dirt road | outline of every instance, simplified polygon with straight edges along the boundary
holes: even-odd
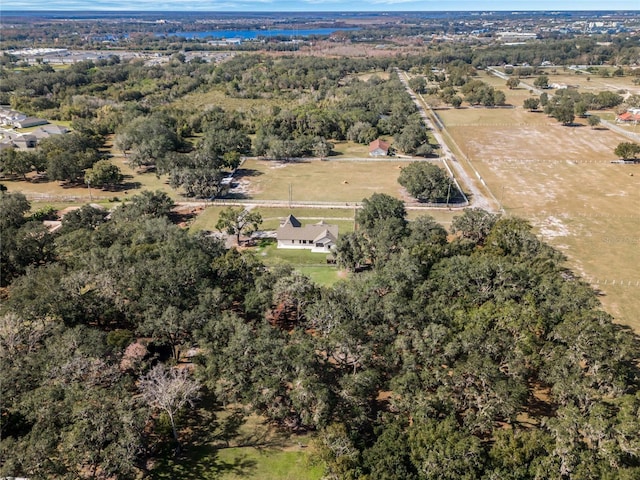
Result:
[[[496,207],[500,203],[494,198],[489,198],[483,193],[481,185],[488,191],[483,179],[471,164],[467,158],[464,158],[467,168],[461,163],[451,151],[442,134],[442,131],[446,131],[441,124],[442,130],[434,125],[428,112],[435,118],[435,114],[424,100],[421,95],[415,93],[410,87],[408,83],[408,75],[403,71],[397,70],[400,79],[409,94],[415,103],[422,118],[425,124],[432,132],[441,149],[443,161],[454,171],[454,177],[461,181],[467,192],[472,193],[469,199],[471,207],[481,208],[491,212],[502,209]],[[470,169],[474,174],[469,174]]]

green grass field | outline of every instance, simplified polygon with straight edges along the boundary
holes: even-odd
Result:
[[[190,479],[195,480],[225,480],[248,479],[271,480],[320,480],[323,473],[323,465],[313,460],[311,443],[312,439],[310,434],[296,435],[287,433],[279,430],[265,421],[262,417],[255,415],[245,416],[240,424],[236,424],[228,438],[222,438],[226,420],[230,418],[231,410],[224,409],[216,412],[215,421],[207,428],[196,423],[189,435],[189,440],[184,442],[183,450],[177,459],[169,453],[163,456],[153,468],[151,478],[158,480]],[[201,415],[211,415],[206,411],[197,409],[194,413]]]
[[[164,459],[152,476],[154,480],[173,480],[177,479],[192,480],[228,480],[245,479],[268,480],[321,480],[324,466],[311,464],[309,454],[304,451],[288,451],[281,448],[273,448],[237,447],[217,449],[208,445],[204,445],[187,451],[183,457],[174,460],[169,456]]]
[[[275,241],[264,246],[256,248],[256,254],[263,263],[268,266],[274,266],[280,264],[287,264],[292,265],[295,269],[308,276],[315,282],[321,285],[331,285],[335,283],[339,280],[346,277],[347,274],[334,265],[326,264],[327,253],[314,253],[308,250],[300,249],[278,249]]]

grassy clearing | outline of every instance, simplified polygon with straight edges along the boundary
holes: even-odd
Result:
[[[245,188],[246,194],[249,198],[287,201],[289,197],[289,188],[291,184],[294,201],[309,201],[358,202],[374,193],[385,193],[397,197],[401,197],[401,188],[397,181],[401,166],[406,165],[406,162],[383,161],[379,162],[350,162],[314,161],[285,163],[273,161],[253,160],[246,161],[236,177],[239,183]]]
[[[596,93],[605,90],[617,92],[619,90],[626,90],[632,93],[640,93],[640,85],[633,85],[633,77],[605,77],[595,74],[577,74],[574,72],[565,72],[559,70],[556,74],[545,72],[549,77],[549,83],[562,83],[578,87],[579,91]]]
[[[172,480],[176,479],[211,480],[259,479],[270,480],[319,480],[323,472],[323,465],[312,461],[310,442],[311,435],[291,435],[278,430],[266,422],[264,418],[254,415],[246,416],[240,424],[227,422],[231,417],[231,410],[223,410],[216,413],[215,421],[203,428],[195,423],[191,432],[191,441],[187,443],[180,457],[175,459],[171,454],[164,455],[153,470],[151,477],[156,480]],[[233,425],[231,433],[225,440],[225,426]],[[195,414],[210,417],[207,411],[200,410]]]
[[[289,263],[295,266],[322,266],[326,264],[326,253],[314,253],[309,250],[303,249],[278,249],[275,241],[267,243],[267,245],[256,248],[256,254],[266,265],[276,265],[283,262]]]
[[[190,479],[195,480],[224,480],[247,479],[274,480],[320,480],[323,473],[323,465],[313,465],[310,461],[309,454],[304,451],[284,451],[278,448],[237,447],[218,449],[207,445],[189,449],[184,456],[178,459],[173,459],[169,454],[162,462],[154,472],[151,478],[158,480]]]
[[[459,216],[463,214],[462,210],[435,209],[433,210],[407,210],[407,219],[411,221],[421,216],[427,215],[433,217],[438,223],[442,225],[448,230],[450,229],[451,223],[454,217]]]
[[[165,192],[176,201],[182,199],[180,193],[169,186],[167,175],[158,176],[154,173],[141,173],[130,166],[123,155],[112,146],[112,136],[107,138],[104,150],[113,164],[119,167],[124,177],[123,185],[117,190],[110,191],[94,188],[88,189],[86,185],[68,186],[56,181],[36,182],[12,180],[3,182],[9,191],[24,193],[32,202],[55,203],[107,203],[111,201],[118,201],[125,200],[145,190],[160,190]]]
[[[326,253],[314,253],[308,250],[300,249],[278,249],[275,242],[271,242],[264,246],[258,247],[256,251],[257,256],[268,266],[274,266],[284,264],[292,265],[295,269],[308,276],[315,282],[321,285],[332,285],[345,276],[344,272],[340,271],[335,265],[326,264]]]
[[[640,287],[637,267],[640,263],[640,218],[636,206],[640,200],[640,168],[636,165],[617,165],[609,163],[616,158],[612,151],[624,138],[606,129],[594,130],[586,126],[566,127],[540,113],[532,113],[517,109],[465,109],[440,111],[440,115],[452,136],[474,165],[507,212],[530,220],[544,238],[567,255],[570,267],[604,293],[601,299],[605,308],[620,322],[640,331]]]
[[[349,141],[339,141],[334,143],[334,147],[335,157],[330,157],[333,158],[347,157],[364,158],[369,158],[369,146]]]
[[[223,91],[217,90],[211,90],[207,92],[198,92],[187,95],[173,103],[177,107],[191,110],[194,109],[206,109],[210,107],[219,107],[225,110],[241,111],[247,112],[253,109],[270,111],[273,106],[282,106],[284,101],[280,99],[255,99],[235,98],[227,96]]]

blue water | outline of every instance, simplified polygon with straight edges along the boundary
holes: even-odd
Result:
[[[244,40],[250,40],[262,37],[284,36],[291,37],[306,37],[314,35],[329,35],[334,32],[339,31],[360,30],[357,28],[317,28],[313,29],[269,29],[247,30],[220,30],[196,32],[185,32],[157,33],[156,36],[176,36],[188,39],[202,39],[207,37],[218,38],[240,38]]]

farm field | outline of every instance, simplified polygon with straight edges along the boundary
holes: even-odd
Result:
[[[406,165],[406,162],[392,161],[371,161],[355,162],[321,161],[284,162],[248,159],[238,171],[235,178],[245,197],[260,200],[274,200],[287,201],[289,197],[289,186],[291,185],[293,201],[338,202],[358,202],[374,193],[384,193],[401,198],[401,188],[397,181],[401,166]]]
[[[567,255],[570,267],[601,292],[603,305],[618,321],[640,331],[640,277],[637,272],[640,261],[640,215],[636,207],[640,199],[640,168],[636,165],[618,165],[609,163],[616,159],[612,149],[625,138],[605,129],[592,129],[584,125],[565,127],[541,113],[530,113],[519,107],[512,109],[453,109],[438,112],[447,129],[465,155],[469,158],[507,213],[529,219],[545,239]]]
[[[631,76],[625,76],[619,77],[613,76],[605,77],[598,73],[591,74],[581,71],[578,73],[574,70],[560,66],[542,67],[543,74],[549,76],[549,83],[563,83],[568,85],[577,87],[580,91],[593,91],[598,92],[604,90],[616,91],[621,90],[627,90],[631,93],[640,93],[640,85],[634,85],[633,81],[635,77]],[[525,83],[532,84],[538,75],[533,75],[522,79]],[[498,81],[504,84],[504,80],[494,77]],[[505,70],[500,67],[493,67],[503,72]],[[610,66],[607,70],[612,74],[613,70]],[[481,75],[486,75],[490,77],[486,72],[481,72]]]

